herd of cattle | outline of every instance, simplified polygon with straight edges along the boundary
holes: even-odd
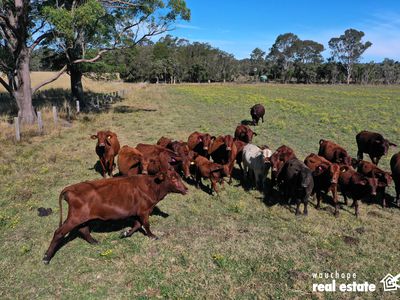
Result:
[[[397,205],[400,205],[400,151],[390,159],[391,173],[385,171],[377,166],[381,157],[387,153],[390,146],[396,146],[378,133],[363,131],[355,136],[358,148],[357,159],[351,158],[343,147],[331,141],[320,139],[318,155],[311,152],[302,162],[298,159],[293,149],[283,144],[273,152],[268,146],[257,146],[251,143],[256,134],[248,125],[237,125],[234,135],[214,136],[207,133],[194,132],[189,135],[187,142],[173,140],[162,136],[155,145],[139,143],[136,147],[125,146],[121,148],[116,133],[109,131],[101,131],[90,137],[98,141],[95,150],[99,158],[102,176],[108,175],[112,177],[78,183],[64,188],[59,197],[60,215],[60,224],[43,259],[48,264],[65,235],[76,229],[88,243],[98,243],[90,234],[88,222],[95,219],[106,220],[114,220],[134,217],[132,227],[121,234],[121,238],[130,236],[142,226],[150,238],[158,238],[150,231],[149,216],[155,206],[169,193],[186,194],[188,190],[182,181],[181,176],[206,189],[201,178],[208,179],[211,183],[210,193],[218,192],[218,184],[224,185],[224,177],[231,183],[235,163],[239,165],[243,180],[270,194],[276,186],[288,204],[293,200],[296,204],[296,215],[300,214],[299,206],[303,202],[304,208],[303,214],[307,215],[307,206],[310,195],[315,194],[317,198],[317,209],[323,196],[330,192],[335,206],[335,215],[339,215],[338,190],[342,193],[346,206],[348,197],[352,198],[356,216],[358,216],[358,200],[381,194],[382,206],[386,206],[385,189],[393,180],[395,184]],[[250,111],[253,121],[253,125],[257,125],[260,118],[264,123],[265,108],[257,103]],[[62,199],[67,201],[69,206],[67,219],[63,222],[62,211]],[[373,163],[363,160],[363,153],[368,153]],[[266,187],[266,178],[271,168],[271,183]],[[112,176],[116,163],[120,172],[116,176]],[[113,161],[118,154],[117,163]]]

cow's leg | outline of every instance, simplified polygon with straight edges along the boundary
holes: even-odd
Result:
[[[303,213],[306,217],[308,214],[308,201],[309,195],[306,195],[303,201],[304,206],[304,210]]]
[[[296,216],[300,215],[300,209],[301,199],[299,198],[297,198],[296,203],[296,210],[295,214]]]
[[[338,188],[335,187],[331,188],[331,189],[333,200],[335,206],[335,210],[334,214],[336,217],[339,216],[339,207],[338,202],[337,189]]]
[[[382,190],[382,208],[383,208],[387,207],[386,198],[385,191],[385,187],[383,187]]]
[[[316,209],[320,209],[320,206],[322,195],[320,191],[318,191],[316,192],[317,204]]]
[[[359,150],[358,150],[357,154],[357,158],[358,160],[362,160],[363,158],[363,152]]]
[[[134,222],[132,226],[133,227],[128,230],[124,231],[123,231],[120,236],[122,238],[124,238],[132,236],[132,234],[138,230],[141,226],[141,224],[138,220],[134,220]]]
[[[114,162],[114,157],[111,157],[108,161],[108,173],[109,177],[113,177],[112,172],[113,174]]]
[[[396,187],[396,201],[398,206],[400,206],[400,186],[398,187]]]
[[[263,124],[264,122],[264,116],[261,116],[262,122]]]
[[[102,174],[100,174],[104,177],[105,177],[106,171],[106,164],[105,166],[106,162],[103,162],[103,158],[100,158],[100,162],[102,167]]]
[[[210,178],[210,180],[212,187],[211,194],[213,189],[218,195],[219,190],[218,192],[217,184],[217,180],[213,178]]]
[[[144,228],[146,232],[148,237],[154,239],[158,239],[158,237],[151,232],[149,222],[149,216],[147,213],[146,215],[140,216],[140,221]]]
[[[347,207],[348,205],[348,199],[345,193],[343,192],[342,191],[343,195],[344,203]]]
[[[358,201],[359,200],[355,199],[354,198],[352,206],[354,206],[355,210],[355,216],[358,217],[359,215],[359,208]]]
[[[53,256],[57,247],[58,246],[60,241],[65,235],[71,231],[81,223],[79,223],[70,219],[67,219],[55,232],[52,240],[48,249],[45,254],[43,258],[43,263],[48,264]]]
[[[92,237],[90,233],[89,226],[85,226],[83,227],[78,229],[79,232],[85,241],[86,240],[88,243],[93,244],[97,244],[98,242],[97,240]]]

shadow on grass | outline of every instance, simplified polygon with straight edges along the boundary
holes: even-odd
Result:
[[[157,111],[157,109],[141,108],[130,106],[123,105],[121,106],[114,107],[113,112],[116,113],[125,113],[142,112],[153,112]]]
[[[241,124],[242,125],[255,126],[254,122],[251,120],[245,120],[247,119],[243,120],[240,122]]]

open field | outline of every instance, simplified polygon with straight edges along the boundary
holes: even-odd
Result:
[[[0,299],[38,298],[43,299],[65,298],[72,299],[105,298],[109,299],[186,298],[247,298],[294,299],[303,298],[352,299],[357,296],[369,299],[398,299],[399,292],[384,292],[380,281],[388,272],[394,275],[400,272],[399,234],[400,210],[394,206],[383,209],[376,203],[361,203],[360,218],[356,219],[353,208],[342,205],[339,218],[334,218],[332,205],[324,202],[319,212],[311,204],[308,217],[296,218],[287,205],[265,203],[263,195],[257,191],[245,191],[236,179],[230,187],[227,183],[219,196],[211,196],[191,186],[188,196],[169,195],[158,206],[160,211],[150,218],[152,231],[161,238],[154,242],[138,231],[131,238],[120,240],[119,235],[122,228],[95,227],[92,234],[101,243],[93,246],[78,238],[69,242],[57,252],[49,265],[43,265],[41,260],[58,225],[58,196],[63,187],[73,183],[101,177],[92,169],[98,159],[94,152],[95,142],[88,137],[100,129],[109,129],[117,133],[121,144],[154,143],[162,135],[185,140],[190,133],[196,130],[219,134],[232,134],[239,121],[250,118],[249,106],[262,102],[266,108],[266,122],[257,127],[254,143],[268,145],[274,150],[283,143],[293,147],[301,160],[311,152],[317,152],[319,138],[335,140],[349,150],[351,155],[356,156],[355,134],[364,129],[380,132],[395,143],[400,143],[400,87],[269,85],[208,85],[136,86],[109,83],[93,85],[93,89],[130,89],[127,99],[115,105],[125,109],[111,109],[108,113],[81,115],[70,128],[62,127],[45,136],[28,138],[16,145],[2,133],[0,155]],[[356,274],[358,283],[368,282],[378,285],[375,293],[312,293],[312,283],[327,283],[332,280],[312,278],[312,272],[336,272]],[[51,207],[54,214],[41,218],[37,216],[37,207]],[[381,167],[388,169],[389,161],[395,150],[391,149],[388,156],[381,159]],[[337,283],[352,283],[338,278]],[[393,185],[387,192],[394,195]]]

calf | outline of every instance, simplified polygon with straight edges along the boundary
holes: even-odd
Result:
[[[268,148],[261,149],[257,146],[253,144],[247,144],[243,149],[243,154],[242,158],[243,164],[243,170],[244,168],[243,174],[245,179],[251,176],[252,177],[254,176],[255,187],[263,190],[265,184],[265,180],[270,166],[270,163],[268,159],[272,155],[272,151]]]
[[[207,133],[200,133],[196,131],[189,135],[187,144],[190,150],[191,150],[197,153],[202,156],[209,158],[208,150],[210,148],[212,141],[216,138]]]
[[[153,238],[158,238],[150,231],[149,216],[155,206],[160,201],[169,193],[175,193],[186,194],[188,190],[182,182],[178,174],[173,170],[167,170],[154,176],[146,175],[142,175],[104,179],[83,182],[69,186],[63,189],[59,197],[60,215],[60,222],[59,227],[55,232],[49,247],[44,256],[43,263],[48,264],[58,247],[61,243],[64,236],[76,228],[88,243],[95,243],[97,242],[90,234],[88,222],[95,219],[104,220],[117,220],[135,216],[136,218],[131,229],[123,233],[122,237],[129,237],[143,225],[148,237]],[[69,206],[67,219],[62,223],[62,199],[66,200]]]
[[[265,109],[263,105],[259,104],[255,104],[257,105],[252,106],[250,110],[250,112],[253,122],[254,125],[258,125],[259,120],[261,117],[263,123],[264,121]]]
[[[162,146],[160,147],[170,148],[168,147],[172,142],[173,141],[169,138],[163,136],[157,141],[157,145]]]
[[[296,156],[292,148],[289,147],[285,145],[282,145],[273,153],[269,159],[271,166],[272,170],[271,171],[271,184],[270,189],[272,190],[273,186],[276,184],[276,180],[278,177],[280,171],[283,166],[287,161],[291,159],[296,158]]]
[[[207,178],[210,180],[212,188],[210,192],[212,195],[212,189],[218,194],[217,182],[223,185],[223,177],[227,176],[228,172],[227,166],[225,166],[210,161],[206,158],[202,156],[198,155],[195,159],[194,164],[195,162],[196,176],[196,187],[199,187],[199,184],[202,184],[201,178]]]
[[[117,136],[114,132],[108,131],[100,131],[95,135],[91,135],[91,139],[97,139],[97,143],[95,149],[97,155],[98,155],[99,159],[102,169],[101,173],[104,178],[107,173],[111,178],[115,164],[114,161],[115,156],[117,155],[120,149],[120,145]]]
[[[124,145],[119,152],[117,163],[120,174],[123,175],[128,176],[142,174],[147,174],[149,161],[143,155],[140,151],[135,148]]]
[[[338,181],[340,174],[340,168],[338,164],[330,162],[323,157],[312,153],[306,157],[304,162],[310,169],[313,173],[314,184],[314,188],[313,192],[316,194],[317,200],[317,204],[316,208],[319,209],[323,191],[326,194],[331,191],[333,200],[335,207],[335,216],[338,216],[339,212],[338,202],[337,187]]]
[[[352,158],[350,157],[345,149],[339,145],[331,141],[321,139],[319,142],[319,146],[320,144],[318,155],[323,157],[327,159],[329,161],[333,163],[337,163],[343,165],[351,166],[352,160]]]
[[[246,125],[238,125],[236,128],[234,135],[234,136],[236,140],[240,140],[246,143],[250,143],[252,140],[253,136],[254,136],[258,135],[256,133],[252,131],[250,127]]]
[[[378,185],[378,180],[375,178],[370,178],[363,175],[357,172],[351,167],[346,166],[342,166],[340,175],[339,180],[339,187],[343,195],[346,206],[348,204],[347,197],[349,197],[353,199],[352,207],[355,207],[355,214],[357,218],[359,214],[358,201],[365,197],[370,196],[376,196],[376,189]]]
[[[391,157],[390,163],[392,175],[393,180],[395,184],[396,194],[397,205],[400,206],[400,152],[399,152],[395,154]]]
[[[223,165],[227,165],[228,167],[229,179],[229,183],[233,182],[232,181],[232,173],[237,154],[237,150],[236,145],[232,136],[230,135],[226,135],[224,136],[220,136],[215,139],[210,148],[208,152],[212,158],[214,162]]]
[[[382,207],[386,207],[385,190],[386,187],[392,182],[392,178],[389,172],[386,172],[379,168],[377,166],[370,162],[362,160],[358,164],[357,171],[365,176],[370,177],[375,177],[379,180],[378,181],[377,193],[382,195]]]
[[[302,162],[296,158],[294,158],[285,162],[279,175],[279,181],[282,182],[280,187],[283,191],[284,196],[290,205],[290,200],[296,199],[296,215],[300,215],[300,203],[303,202],[304,206],[304,215],[308,215],[307,207],[309,198],[313,190],[314,184],[312,173],[310,169]]]
[[[181,169],[185,177],[188,178],[190,175],[190,166],[194,161],[195,156],[195,152],[189,149],[188,145],[186,142],[178,141],[174,141],[170,143],[168,147],[173,150],[176,154],[178,154],[181,159]]]
[[[367,153],[370,157],[371,161],[376,165],[378,165],[379,161],[382,156],[387,154],[389,147],[392,146],[397,147],[397,145],[384,138],[381,134],[373,132],[366,131],[362,131],[356,135],[356,140],[358,148],[357,156],[359,160],[363,160],[363,153]]]

